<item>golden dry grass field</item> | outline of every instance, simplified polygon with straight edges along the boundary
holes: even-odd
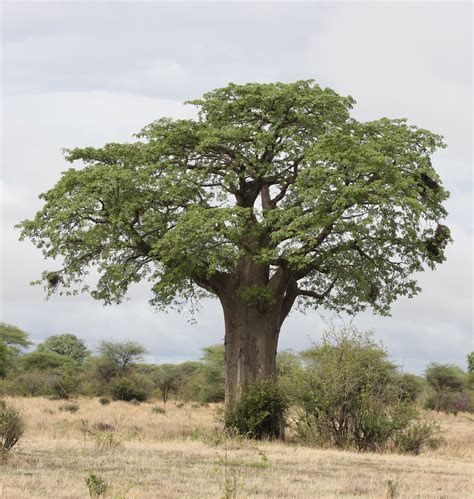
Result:
[[[205,407],[189,404],[180,407],[170,401],[163,415],[152,410],[158,403],[133,404],[117,402],[102,406],[97,399],[82,399],[74,401],[80,408],[75,414],[59,410],[68,402],[34,398],[11,398],[6,401],[20,409],[26,418],[27,430],[19,444],[11,453],[6,463],[0,464],[0,498],[62,497],[79,498],[90,497],[85,479],[93,472],[108,483],[106,497],[117,498],[331,498],[335,497],[408,498],[474,498],[474,421],[466,415],[448,416],[427,413],[423,417],[437,420],[442,426],[445,443],[439,449],[423,451],[419,456],[361,453],[307,448],[286,443],[256,442],[224,438],[216,416],[216,407]],[[112,430],[97,424],[112,425]]]

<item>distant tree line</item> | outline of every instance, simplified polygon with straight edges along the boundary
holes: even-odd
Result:
[[[134,341],[100,341],[96,355],[88,349],[84,341],[70,333],[49,336],[32,351],[25,350],[32,345],[27,333],[15,326],[0,323],[0,395],[41,396],[66,399],[77,396],[109,396],[116,400],[133,400],[144,401],[150,398],[159,398],[165,404],[171,397],[205,403],[224,401],[224,345],[215,345],[204,348],[201,361],[190,361],[179,364],[148,364],[143,362],[143,357],[146,353],[145,347]]]
[[[64,399],[77,396],[104,397],[125,401],[159,399],[164,405],[171,399],[204,403],[222,402],[224,398],[225,370],[224,345],[215,345],[204,348],[201,359],[177,364],[144,364],[145,347],[134,341],[100,341],[97,354],[91,352],[83,340],[70,333],[49,336],[33,350],[27,351],[32,345],[27,333],[15,326],[0,323],[0,395],[40,396]],[[456,365],[432,363],[427,366],[423,376],[400,372],[388,359],[387,352],[366,334],[339,336],[333,331],[323,342],[301,353],[282,352],[277,355],[278,385],[286,393],[285,398],[292,404],[301,405],[308,413],[311,406],[317,413],[320,428],[325,417],[327,426],[334,423],[327,413],[323,419],[321,406],[340,409],[339,404],[345,407],[338,417],[346,421],[348,408],[356,393],[364,392],[366,399],[372,391],[383,394],[383,398],[412,403],[428,409],[456,414],[461,411],[474,411],[474,353],[469,353],[466,372]]]

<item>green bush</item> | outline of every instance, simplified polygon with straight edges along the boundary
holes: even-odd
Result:
[[[225,361],[224,344],[218,344],[204,348],[203,349],[203,355],[201,359],[203,363],[201,369],[200,368],[203,378],[203,382],[198,397],[198,401],[204,403],[211,403],[224,401],[225,395]]]
[[[90,473],[88,477],[85,480],[87,486],[89,491],[90,497],[99,497],[105,495],[108,488],[108,484],[100,476]]]
[[[284,428],[284,414],[287,407],[287,403],[283,395],[281,390],[274,380],[270,379],[260,380],[249,386],[241,396],[240,400],[226,411],[225,420],[226,429],[248,437],[257,439],[268,438],[279,438],[283,436]]]
[[[16,409],[7,405],[4,401],[0,401],[0,457],[2,457],[16,445],[23,434],[25,429],[25,425],[24,420],[20,412]]]
[[[110,387],[110,391],[113,399],[115,400],[130,401],[135,400],[140,402],[147,400],[148,394],[144,387],[133,377],[117,377],[111,382]]]
[[[108,397],[102,396],[104,397],[100,397],[99,400],[100,404],[106,406],[104,405],[109,405],[111,401],[110,400]]]
[[[351,326],[338,331],[334,327],[325,333],[321,342],[302,354],[304,368],[296,373],[289,391],[298,414],[294,423],[295,432],[298,440],[308,445],[344,448],[355,448],[359,450],[372,451],[380,450],[388,446],[394,435],[406,428],[416,416],[416,411],[413,405],[402,396],[399,376],[394,365],[388,361],[386,351],[372,339],[372,333],[362,333]]]

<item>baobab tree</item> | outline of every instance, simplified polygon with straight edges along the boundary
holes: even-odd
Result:
[[[22,238],[30,238],[48,258],[61,257],[62,268],[45,271],[42,278],[50,292],[63,289],[71,293],[81,290],[108,304],[121,301],[131,283],[147,279],[152,283],[152,304],[160,309],[209,296],[217,296],[223,308],[225,327],[226,401],[236,400],[252,380],[275,376],[275,359],[281,326],[294,306],[330,309],[354,314],[370,306],[377,313],[388,315],[391,303],[399,296],[413,296],[419,291],[414,274],[442,262],[451,233],[442,222],[446,214],[443,202],[449,197],[430,161],[436,149],[444,146],[441,136],[408,124],[405,119],[383,119],[362,123],[349,116],[354,101],[310,80],[288,83],[229,85],[188,102],[200,108],[196,120],[159,119],[138,132],[133,143],[110,143],[101,148],[75,148],[64,153],[68,162],[82,161],[82,167],[67,170],[52,189],[40,196],[46,203],[33,219],[21,222]],[[92,268],[101,276],[93,286],[84,280]]]

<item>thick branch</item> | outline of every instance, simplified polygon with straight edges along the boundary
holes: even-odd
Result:
[[[279,193],[269,202],[274,209],[276,207],[277,203],[283,199],[289,187],[296,181],[298,174],[298,167],[301,162],[304,158],[304,156],[299,156],[294,162],[292,166],[293,174],[289,177],[287,181],[281,184],[281,188]]]
[[[298,295],[298,289],[296,280],[291,279],[288,285],[282,302],[280,314],[280,326],[281,326],[291,310],[296,299]]]
[[[333,288],[335,284],[334,280],[330,285],[324,292],[320,293],[311,290],[297,289],[297,295],[300,296],[304,296],[314,298],[318,300],[321,300],[325,298],[329,295]]]
[[[270,197],[269,187],[268,184],[264,184],[261,189],[261,195],[262,209],[264,210],[268,210],[272,208],[272,201]]]
[[[200,287],[205,290],[213,293],[219,295],[225,292],[228,286],[229,281],[230,277],[227,273],[217,271],[213,275],[209,277],[204,275],[200,275],[196,274],[192,276],[192,280]]]

